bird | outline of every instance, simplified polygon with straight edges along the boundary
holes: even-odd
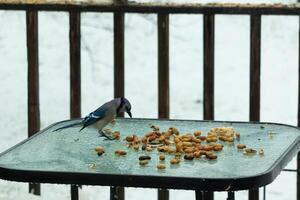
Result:
[[[115,118],[118,114],[126,112],[129,116],[131,118],[132,118],[131,109],[131,105],[129,101],[124,97],[119,97],[105,103],[97,109],[82,119],[81,121],[55,129],[54,131],[58,131],[67,128],[75,126],[82,126],[79,132],[86,128],[87,127],[92,127],[98,129],[100,135],[105,137],[110,140],[115,139],[106,135],[102,130],[105,126],[115,119]]]

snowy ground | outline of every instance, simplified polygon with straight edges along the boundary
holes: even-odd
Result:
[[[261,121],[279,122],[296,125],[297,117],[297,109],[298,37],[299,17],[269,16],[264,16],[262,20],[262,88]],[[0,128],[2,132],[0,136],[0,152],[27,138],[27,92],[25,13],[20,11],[16,12],[0,11],[0,21],[1,25],[0,34],[0,112]],[[215,120],[232,120],[247,121],[249,110],[249,16],[230,16],[218,15],[216,19],[215,98]],[[202,44],[202,15],[172,15],[170,19],[170,52],[171,118],[192,119],[202,119],[202,82],[203,78],[202,69],[203,55]],[[54,122],[69,118],[69,74],[68,17],[67,13],[40,12],[39,19],[41,124],[42,129]],[[149,15],[127,14],[126,19],[126,81],[126,96],[132,101],[134,117],[142,117],[153,118],[157,117],[157,46],[156,15]],[[113,97],[113,63],[112,14],[96,13],[82,14],[82,114],[85,115],[102,103]],[[27,184],[11,182],[0,181],[0,199],[11,200],[15,199],[22,200],[28,199],[39,200],[70,199],[69,186],[42,184],[42,197],[33,196],[27,193]],[[288,200],[295,199],[296,177],[294,173],[282,172],[279,176],[267,189],[268,199]],[[94,187],[84,186],[80,193],[80,199],[86,200],[95,199],[109,199],[109,187]],[[131,189],[126,189],[126,198],[131,199],[155,199],[157,191],[150,189]],[[194,199],[194,193],[190,191],[177,191],[171,190],[171,199]],[[237,199],[247,199],[247,192],[237,192]],[[225,193],[216,193],[216,199],[225,199]],[[296,164],[294,159],[287,167],[295,168]]]

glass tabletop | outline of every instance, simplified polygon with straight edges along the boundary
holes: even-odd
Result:
[[[64,183],[64,174],[73,174],[73,178],[80,173],[80,177],[93,175],[99,178],[98,182],[91,181],[91,184],[102,184],[100,177],[124,177],[124,186],[131,177],[143,177],[146,181],[148,176],[157,181],[168,180],[182,181],[182,183],[175,184],[174,188],[185,188],[184,180],[191,180],[196,183],[207,181],[211,182],[216,181],[220,184],[214,190],[221,190],[222,181],[227,183],[233,180],[240,181],[236,189],[242,189],[248,180],[262,185],[272,182],[280,171],[296,153],[299,147],[300,133],[298,128],[286,125],[266,123],[225,122],[205,121],[139,119],[117,119],[115,124],[107,127],[115,131],[120,131],[122,139],[111,141],[99,136],[98,131],[92,128],[87,128],[79,132],[80,127],[67,128],[60,131],[52,131],[57,128],[75,122],[74,120],[57,123],[43,130],[35,136],[1,154],[0,159],[0,166],[6,173],[10,170],[27,172],[33,175],[42,172],[60,173],[61,177],[57,177],[56,183]],[[136,134],[140,137],[149,132],[153,124],[159,126],[161,130],[166,130],[170,127],[176,127],[182,133],[192,133],[196,130],[200,130],[205,134],[213,127],[231,127],[241,134],[239,141],[235,140],[235,143],[220,142],[224,147],[222,151],[216,153],[218,157],[216,161],[200,158],[190,161],[185,159],[178,165],[172,165],[168,162],[175,156],[166,154],[166,169],[158,170],[156,166],[160,163],[159,158],[160,152],[156,151],[149,152],[141,150],[136,150],[127,147],[124,138],[128,135]],[[264,149],[264,155],[244,155],[242,151],[236,148],[237,143],[242,143],[254,149]],[[152,158],[147,166],[140,166],[138,158],[142,155],[148,155]],[[95,146],[101,146],[105,149],[105,153],[99,157],[95,151]],[[127,156],[116,156],[114,151],[119,149],[127,151]],[[74,180],[74,183],[81,183],[80,180]],[[2,173],[0,168],[0,179]],[[141,187],[146,186],[140,183]]]

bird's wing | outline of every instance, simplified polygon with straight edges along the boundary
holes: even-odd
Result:
[[[106,104],[103,105],[93,112],[89,114],[89,115],[85,117],[83,123],[84,123],[84,127],[86,127],[98,121],[99,120],[103,119],[105,117],[107,110],[108,112],[109,106]]]

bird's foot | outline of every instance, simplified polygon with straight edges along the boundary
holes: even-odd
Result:
[[[111,126],[115,126],[116,122],[116,120],[114,119],[110,122]]]
[[[99,130],[100,137],[105,137],[105,140],[114,140],[117,138],[109,136],[106,134],[101,130]]]

